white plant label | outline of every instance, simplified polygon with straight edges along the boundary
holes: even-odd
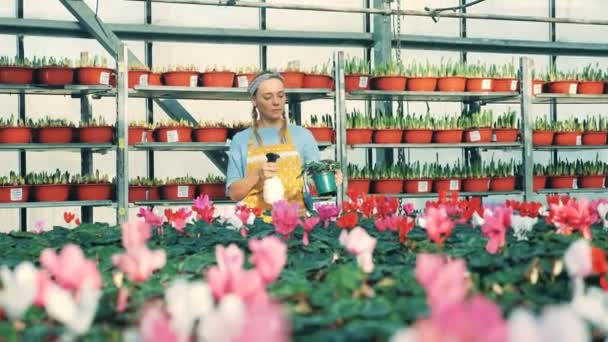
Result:
[[[198,77],[197,75],[193,75],[191,76],[190,77],[190,87],[196,87],[198,84]]]
[[[533,91],[534,95],[539,94],[543,93],[542,92],[542,85],[540,84],[535,84],[533,87]]]
[[[578,135],[576,138],[576,145],[582,145],[582,136]]]
[[[496,142],[497,141],[497,137],[495,133],[493,133],[492,136],[492,142]]]
[[[21,188],[12,188],[14,189],[10,189],[10,201],[19,201],[23,200],[23,189]]]
[[[139,142],[147,142],[147,132],[145,131],[143,133],[142,131],[141,141]]]
[[[368,77],[366,76],[361,76],[359,80],[359,87],[363,88],[367,88],[368,81]]]
[[[569,89],[569,94],[576,94],[577,92],[578,85],[576,84],[570,84]]]
[[[247,87],[249,86],[249,82],[247,76],[243,75],[237,77],[238,86],[241,87]]]
[[[108,72],[101,72],[100,75],[99,83],[105,85],[109,85],[110,77],[110,73]]]
[[[146,74],[142,74],[144,75],[140,75],[139,81],[139,85],[146,86],[148,85],[148,75]]]
[[[189,197],[189,186],[178,186],[177,193],[177,197],[180,198],[185,198]]]
[[[150,190],[146,190],[145,193],[145,200],[150,200]]]
[[[492,88],[492,80],[490,79],[484,79],[482,80],[481,89],[484,90],[491,90]]]
[[[418,192],[427,192],[429,191],[428,186],[428,182],[424,181],[419,181],[418,184]]]
[[[170,142],[178,142],[179,140],[179,138],[177,130],[171,130],[167,131],[167,141]]]
[[[459,190],[459,184],[458,180],[450,180],[449,186],[449,190],[452,191]]]
[[[512,80],[511,82],[510,89],[511,91],[515,91],[517,90],[517,86],[518,82],[517,80]]]
[[[469,137],[472,143],[473,142],[477,142],[481,140],[480,133],[480,132],[476,130],[474,131],[469,132]]]
[[[577,178],[574,178],[572,184],[572,188],[574,189],[578,189],[578,183]]]

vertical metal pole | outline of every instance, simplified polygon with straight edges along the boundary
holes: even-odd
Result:
[[[260,45],[259,48],[259,56],[260,66],[262,70],[266,70],[268,66],[267,65],[267,46],[265,45]],[[260,30],[266,30],[267,28],[267,13],[265,8],[260,8],[259,13],[259,24]],[[267,0],[261,0],[261,2],[265,2]]]
[[[19,176],[25,177],[27,172],[26,161],[26,153],[23,149],[18,152],[18,160]],[[26,117],[25,94],[18,94],[18,114],[20,119],[25,121]],[[21,231],[27,231],[27,209],[22,207],[19,211],[19,225]],[[17,35],[16,39],[17,49],[17,57],[24,58],[24,35]],[[22,19],[24,18],[24,0],[17,0],[17,18]]]
[[[364,16],[363,24],[365,33],[371,33],[371,14],[367,13]],[[371,165],[373,162],[374,149],[366,149],[366,164]],[[366,47],[364,50],[364,60],[371,64],[372,47]],[[366,101],[366,109],[365,113],[368,114],[372,112],[372,101]],[[372,0],[364,0],[364,4],[365,8],[372,8]]]
[[[374,42],[373,48],[374,56],[374,65],[378,66],[385,63],[390,62],[391,58],[392,38],[391,33],[391,17],[383,15],[375,14],[373,20],[373,26],[374,28],[372,37]],[[393,164],[393,159],[394,153],[393,149],[376,149],[376,162],[388,165]],[[393,115],[393,105],[392,101],[385,101],[376,103],[376,108],[381,110],[386,115]],[[383,0],[373,0],[373,6],[377,9],[389,9],[388,3]]]
[[[335,91],[335,98],[336,128],[336,159],[340,162],[342,171],[344,175],[344,181],[337,194],[338,203],[340,203],[344,200],[348,181],[346,176],[346,172],[348,161],[346,147],[346,103],[345,92],[344,69],[344,51],[334,52],[334,69]]]
[[[91,149],[81,149],[81,175],[89,175],[92,173],[93,165],[93,158]],[[92,117],[92,110],[91,95],[84,95],[80,97],[80,103],[81,109],[80,118],[81,122],[88,122]],[[93,223],[93,207],[89,206],[83,206],[81,209],[82,222],[87,223]]]
[[[553,99],[550,105],[550,114],[552,122],[556,122],[558,113],[557,108],[557,102]],[[549,40],[552,42],[556,42],[556,23],[552,22],[553,23],[549,23]],[[549,0],[548,6],[549,8],[549,17],[554,18],[556,17],[556,0]],[[557,56],[551,55],[549,58],[549,68],[552,73],[556,71],[556,64]],[[551,152],[552,156],[551,164],[556,164],[558,157],[558,150],[556,149]]]
[[[152,180],[155,176],[155,155],[153,150],[148,150],[150,151],[146,151],[147,173],[147,178]],[[145,41],[145,62],[149,69],[153,68],[153,41]],[[154,117],[153,108],[154,100],[150,98],[146,98],[146,122],[150,124],[154,123]],[[152,24],[152,2],[149,0],[147,0],[145,4],[145,23],[148,25]]]
[[[125,222],[128,218],[128,146],[127,142],[128,132],[128,113],[127,109],[128,97],[128,49],[125,43],[121,43],[117,46],[116,65],[116,78],[117,82],[116,89],[117,114],[116,129],[118,139],[118,143],[116,156],[117,170],[117,224]]]
[[[527,57],[522,57],[520,60],[520,75],[522,75],[521,84],[521,102],[522,124],[522,139],[523,143],[522,158],[524,174],[523,176],[524,194],[524,200],[527,201],[531,200],[533,193],[533,168],[534,162],[533,157],[532,134],[531,110],[532,100],[532,82],[533,60]]]
[[[460,28],[459,37],[462,38],[466,38],[467,36],[467,31],[466,18],[462,17],[459,20]],[[460,60],[463,64],[467,62],[467,52],[463,50],[463,51],[460,52]],[[460,13],[466,13],[466,7],[464,7],[466,4],[466,0],[460,0]]]

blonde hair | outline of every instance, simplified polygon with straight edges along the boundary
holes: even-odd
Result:
[[[253,105],[252,110],[252,131],[258,145],[258,146],[262,146],[263,141],[258,131],[259,114],[255,105]],[[279,131],[279,139],[282,144],[285,144],[287,141],[287,120],[285,110],[282,115],[283,122],[281,127]],[[284,85],[284,78],[279,74],[267,71],[257,74],[253,82],[257,79],[263,76],[267,79],[279,79]],[[255,98],[257,91],[257,87],[251,97]]]

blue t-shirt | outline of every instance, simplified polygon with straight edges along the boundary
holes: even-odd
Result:
[[[229,187],[234,181],[244,178],[246,174],[248,147],[253,132],[250,127],[234,135],[230,146],[227,172],[226,191]],[[292,125],[288,125],[292,141],[298,152],[303,163],[307,163],[311,161],[319,161],[320,155],[316,141],[309,130],[300,126]],[[263,146],[278,144],[280,143],[279,134],[279,128],[257,128],[262,141]],[[254,137],[254,142],[257,147],[257,142]]]

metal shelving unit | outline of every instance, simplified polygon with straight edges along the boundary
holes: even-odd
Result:
[[[77,85],[55,86],[33,85],[14,85],[0,84],[0,94],[23,95],[59,95],[77,97],[86,95],[105,96],[115,96],[115,90],[109,86],[91,86]]]
[[[589,188],[569,189],[561,188],[559,189],[543,189],[536,192],[539,194],[550,194],[559,193],[574,194],[595,193],[608,193],[608,189],[604,188]]]
[[[63,207],[116,207],[116,203],[112,201],[65,201],[61,202],[34,202],[12,203],[0,203],[0,208],[5,209],[28,208],[40,208]]]
[[[95,152],[104,153],[108,151],[116,148],[116,145],[110,144],[95,144],[79,143],[57,144],[29,143],[31,144],[0,144],[0,151],[22,150],[29,151],[39,151],[43,152],[48,151],[68,151],[79,152],[83,150],[90,150],[91,152]]]
[[[418,149],[452,149],[473,148],[477,148],[485,150],[498,149],[502,149],[506,150],[513,149],[520,149],[524,146],[520,143],[516,142],[517,143],[469,143],[447,144],[434,143],[426,144],[411,144],[407,143],[393,144],[357,144],[347,145],[349,149],[366,148],[402,148],[409,149],[407,148]]]
[[[129,92],[129,97],[138,98],[159,98],[180,99],[203,100],[238,101],[249,101],[251,97],[248,93],[246,88],[226,88],[204,87],[186,87],[164,86],[135,86],[135,88]],[[289,102],[299,102],[323,99],[333,99],[333,92],[329,89],[286,89],[286,94]]]
[[[469,196],[474,197],[499,196],[519,196],[523,195],[523,191],[517,191],[489,192],[459,192],[459,195],[469,197]],[[437,193],[431,193],[411,194],[407,194],[403,193],[401,194],[393,194],[389,195],[399,198],[424,199],[425,198],[436,198],[440,195]]]
[[[520,96],[518,92],[446,92],[404,91],[400,92],[369,90],[367,91],[355,91],[351,92],[346,95],[346,100],[360,100],[383,101],[412,101],[435,102],[458,102],[469,103],[473,102],[488,103],[519,103]]]

